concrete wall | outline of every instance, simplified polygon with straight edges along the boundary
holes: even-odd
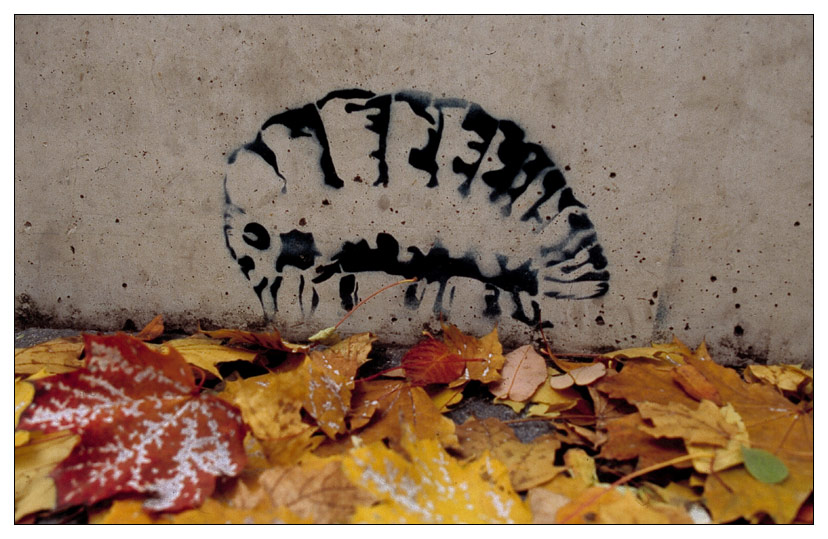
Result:
[[[813,362],[813,17],[107,17],[15,17],[15,325],[119,329],[132,320],[138,327],[160,312],[180,328],[275,324],[288,336],[300,339],[338,321],[352,304],[385,285],[416,274],[421,282],[388,290],[347,320],[342,331],[372,330],[388,341],[413,342],[423,327],[434,327],[440,314],[469,332],[486,333],[495,325],[510,344],[536,335],[535,326],[543,319],[556,350],[592,350],[639,345],[676,336],[694,346],[704,338],[719,361]]]

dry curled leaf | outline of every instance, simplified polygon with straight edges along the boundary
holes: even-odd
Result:
[[[228,329],[222,329],[211,331],[202,331],[200,332],[214,339],[229,339],[228,344],[233,345],[243,345],[253,349],[270,350],[274,350],[292,353],[304,353],[310,348],[306,345],[294,344],[283,340],[279,331],[274,328],[271,332],[252,332],[240,330]]]
[[[602,377],[606,374],[606,366],[599,362],[573,369],[563,374],[549,378],[549,384],[554,389],[565,389],[574,385],[584,386],[589,384]]]
[[[486,451],[507,467],[512,487],[517,491],[523,491],[547,482],[566,468],[555,466],[556,452],[561,445],[559,441],[547,435],[535,439],[530,443],[522,443],[514,434],[511,428],[500,420],[495,418],[487,418],[482,421],[472,418],[457,428],[459,447],[457,451],[464,459],[480,458]]]
[[[742,463],[741,447],[749,443],[749,438],[742,419],[729,404],[720,408],[711,401],[703,400],[695,410],[680,404],[661,405],[653,403],[639,403],[638,407],[642,416],[654,423],[654,427],[645,426],[641,429],[650,435],[661,437],[683,438],[688,452],[693,457],[693,465],[698,472],[705,473],[717,472]]]
[[[161,336],[164,331],[163,315],[158,315],[146,325],[139,333],[134,336],[141,341],[151,341]]]
[[[708,400],[719,406],[724,405],[719,394],[714,385],[703,376],[696,368],[691,365],[681,365],[672,371],[674,380],[682,387],[687,394],[697,400]]]

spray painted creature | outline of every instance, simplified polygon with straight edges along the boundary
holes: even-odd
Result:
[[[338,300],[343,310],[351,309],[359,297],[359,278],[377,271],[399,279],[418,277],[404,292],[405,307],[447,313],[460,287],[476,286],[480,313],[494,319],[505,313],[530,326],[540,322],[540,304],[550,298],[588,299],[603,296],[608,290],[607,262],[584,205],[575,198],[563,175],[542,146],[524,140],[524,131],[514,121],[496,119],[476,104],[457,99],[443,99],[416,92],[376,95],[368,91],[356,89],[331,92],[321,100],[271,116],[262,126],[255,139],[230,155],[225,183],[225,234],[228,249],[271,319],[288,301],[308,316],[324,301]]]

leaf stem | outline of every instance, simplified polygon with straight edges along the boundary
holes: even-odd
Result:
[[[373,293],[361,301],[348,312],[333,328],[336,329],[352,314],[360,307],[368,301],[379,294],[388,289],[401,284],[408,283],[412,283],[418,280],[417,276],[409,279],[405,279],[391,284],[384,287]]]

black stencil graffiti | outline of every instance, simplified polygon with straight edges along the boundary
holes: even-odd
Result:
[[[253,288],[268,318],[280,309],[284,297],[308,316],[334,293],[345,311],[359,301],[359,276],[373,272],[420,280],[405,289],[405,307],[420,310],[429,286],[437,286],[433,302],[422,307],[439,314],[448,312],[461,283],[479,285],[480,314],[493,319],[504,314],[504,300],[511,303],[510,316],[529,325],[537,325],[545,298],[586,299],[603,296],[608,290],[607,262],[585,208],[567,185],[563,174],[541,145],[526,141],[524,130],[514,122],[493,117],[477,104],[410,91],[380,95],[360,89],[334,91],[316,102],[276,114],[265,121],[255,139],[230,155],[225,183],[225,239],[230,253]]]

